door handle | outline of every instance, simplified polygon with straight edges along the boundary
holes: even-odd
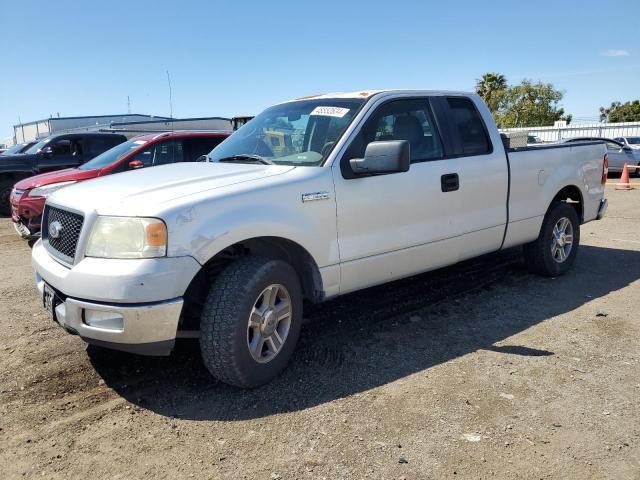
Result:
[[[442,192],[446,192],[455,191],[459,189],[459,177],[457,173],[452,173],[448,174],[441,175],[441,188]]]

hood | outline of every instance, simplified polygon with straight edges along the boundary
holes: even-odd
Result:
[[[118,210],[118,214],[133,215],[140,211],[150,212],[162,210],[162,205],[180,198],[243,183],[249,182],[285,173],[295,168],[291,166],[261,165],[247,164],[187,162],[141,169],[102,177],[58,190],[49,198],[48,203],[64,206],[86,212],[97,211],[108,214]]]
[[[70,181],[76,181],[85,180],[97,177],[100,173],[100,169],[88,170],[84,170],[73,168],[67,168],[69,169],[60,170],[41,174],[21,180],[20,182],[16,183],[16,188],[24,190],[32,189],[38,187],[55,183]]]

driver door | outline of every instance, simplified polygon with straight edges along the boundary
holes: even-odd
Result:
[[[378,107],[355,137],[340,161],[333,164],[333,173],[336,193],[338,236],[341,266],[341,293],[385,282],[421,271],[451,263],[456,257],[455,249],[448,248],[448,240],[454,233],[453,219],[459,207],[459,191],[442,192],[441,177],[457,171],[459,161],[455,158],[444,159],[442,142],[435,126],[434,118],[427,98],[393,100]],[[355,177],[349,173],[348,161],[352,158],[363,158],[367,143],[385,140],[408,140],[411,148],[411,164],[408,172],[366,177]]]
[[[59,170],[63,168],[79,166],[82,162],[82,144],[80,140],[76,139],[62,138],[49,142],[44,148],[46,151],[42,156],[38,164],[38,168],[39,172],[45,172]]]

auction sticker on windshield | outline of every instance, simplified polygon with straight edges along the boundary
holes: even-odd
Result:
[[[342,118],[351,110],[347,108],[328,106],[317,106],[309,115],[329,116]]]

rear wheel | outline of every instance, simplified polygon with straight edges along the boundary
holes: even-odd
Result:
[[[205,366],[218,379],[229,384],[245,388],[257,387],[271,380],[284,369],[294,350],[299,336],[302,319],[302,291],[296,271],[287,262],[248,256],[229,265],[216,279],[210,290],[202,313],[200,325],[200,347]]]
[[[524,246],[523,251],[526,264],[531,272],[547,276],[558,276],[564,274],[571,266],[575,259],[579,245],[580,231],[580,222],[575,209],[567,203],[559,202],[552,204],[544,218],[538,239]]]
[[[640,163],[638,163],[637,168],[633,169],[635,171],[631,174],[636,178],[640,178]]]

